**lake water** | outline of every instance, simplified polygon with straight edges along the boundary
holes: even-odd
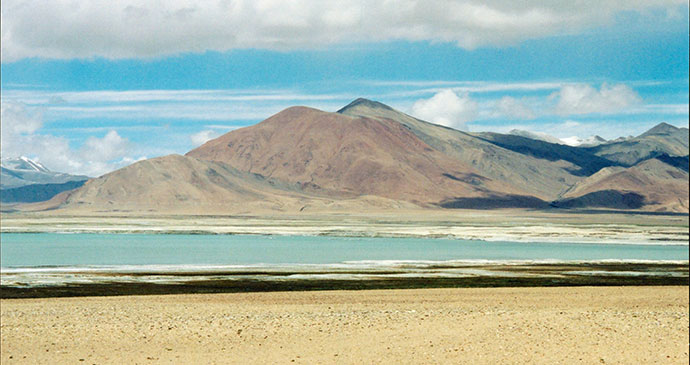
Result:
[[[444,275],[448,276],[477,275],[477,271],[466,267],[474,265],[592,262],[687,262],[689,254],[687,245],[647,245],[559,243],[493,242],[448,239],[398,238],[361,238],[306,236],[106,234],[7,233],[1,235],[0,252],[3,285],[28,285],[103,280],[102,273],[118,273],[117,280],[124,280],[126,273],[153,273],[157,275],[186,272],[206,274],[216,272],[231,278],[234,272],[243,275],[256,271],[281,271],[299,275],[328,272],[331,276],[343,271],[349,279],[358,272],[365,272],[368,277],[377,271],[395,270],[397,275]],[[136,280],[145,280],[140,275]]]
[[[616,260],[688,260],[688,245],[641,245],[562,243],[493,242],[446,239],[392,238],[360,238],[305,236],[206,235],[94,234],[7,233],[1,235],[0,256],[3,268],[47,266],[150,265],[240,265],[263,264],[330,264],[359,261],[384,261],[515,260],[546,260],[569,261]]]

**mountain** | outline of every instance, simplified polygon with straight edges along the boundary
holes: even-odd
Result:
[[[88,182],[78,189],[62,193],[47,202],[31,205],[31,209],[59,209],[111,212],[117,211],[240,214],[274,213],[392,211],[411,208],[449,209],[454,208],[488,209],[501,208],[601,208],[687,211],[687,170],[682,169],[684,160],[676,154],[658,154],[630,166],[598,155],[599,150],[551,143],[515,135],[464,132],[420,120],[375,101],[358,99],[334,113],[301,106],[288,108],[255,125],[235,130],[209,141],[184,155],[172,155],[141,161]],[[654,142],[673,130],[658,130],[649,135],[637,137]]]
[[[548,161],[563,161],[571,163],[573,167],[566,168],[568,172],[577,176],[587,176],[596,172],[605,167],[616,165],[616,163],[600,157],[587,150],[562,144],[556,144],[515,135],[507,135],[489,132],[484,132],[479,134],[484,139],[506,149],[526,155]]]
[[[597,135],[594,135],[583,139],[579,137],[575,136],[560,139],[561,143],[570,146],[584,147],[600,145],[607,142],[607,140]]]
[[[38,162],[22,156],[18,158],[2,159],[1,165],[0,186],[0,201],[5,203],[28,202],[34,202],[47,200],[59,193],[66,190],[70,190],[81,186],[89,177],[56,172],[50,170]]]
[[[373,195],[425,204],[435,203],[458,196],[481,197],[490,192],[526,193],[501,181],[485,177],[471,165],[443,154],[419,138],[402,124],[387,118],[348,115],[343,113],[330,113],[304,107],[294,107],[285,110],[256,125],[229,133],[190,151],[187,155],[194,158],[226,164],[238,170],[301,185],[304,190],[325,192],[329,194],[342,193],[354,196]]]
[[[554,161],[514,151],[496,144],[477,135],[426,122],[400,112],[380,103],[362,99],[357,99],[336,113],[353,116],[386,119],[399,123],[432,148],[479,171],[485,177],[511,185],[523,195],[533,196],[543,200],[553,200],[565,190],[581,178],[572,172],[581,168],[563,160]]]
[[[591,136],[585,139],[575,136],[564,138],[558,138],[542,132],[534,132],[523,130],[514,129],[508,132],[509,135],[514,135],[555,144],[563,144],[574,147],[587,146],[595,146],[607,142],[607,140],[597,135]]]
[[[665,211],[687,212],[689,205],[688,172],[667,163],[659,159],[649,159],[628,168],[618,166],[605,168],[574,185],[559,201],[553,204],[558,207],[569,208],[596,207],[601,208],[626,209],[638,209],[644,207],[650,210]]]
[[[47,168],[40,163],[23,156],[16,158],[2,159],[2,166],[9,169],[20,171],[29,171],[47,173],[51,172]]]
[[[254,174],[239,171],[226,165],[179,155],[170,155],[138,162],[100,177],[88,181],[79,189],[62,193],[49,201],[28,207],[33,210],[68,208],[72,210],[124,212],[209,213],[254,214],[260,212],[319,210],[337,211],[342,209],[359,210],[376,208],[385,210],[414,207],[411,205],[373,196],[356,197],[341,195],[324,197],[320,194],[305,194],[300,184],[291,184]]]
[[[665,163],[678,168],[686,172],[690,171],[689,170],[690,160],[690,156],[686,155],[687,156],[670,156],[666,154],[662,154],[655,157],[657,159]]]
[[[523,130],[513,129],[508,132],[508,134],[542,141],[557,144],[563,144],[562,140],[558,138],[542,132],[534,132]]]
[[[599,156],[626,166],[632,166],[642,161],[664,154],[671,156],[683,156],[688,155],[688,129],[675,127],[666,123],[661,123],[644,133],[636,137],[620,141],[587,148],[587,150]]]

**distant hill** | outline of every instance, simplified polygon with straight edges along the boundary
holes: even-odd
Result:
[[[24,203],[45,201],[50,199],[62,192],[74,189],[82,186],[86,180],[81,180],[77,181],[69,181],[64,183],[46,184],[36,184],[26,185],[14,188],[4,189],[0,189],[0,200],[4,203]]]
[[[62,191],[74,189],[82,185],[89,178],[85,176],[73,175],[64,173],[54,172],[50,170],[38,162],[25,157],[3,159],[1,163],[0,188],[0,193],[1,201],[5,203],[30,202],[36,202],[50,199]]]
[[[677,128],[663,125],[633,139],[610,142],[594,147],[574,147],[521,136],[492,133],[469,133],[419,120],[376,101],[358,99],[334,113],[301,106],[288,108],[253,126],[234,130],[208,142],[182,156],[173,155],[142,161],[89,181],[76,190],[61,193],[48,202],[32,205],[31,209],[62,209],[100,211],[125,211],[245,214],[283,212],[359,212],[376,210],[390,212],[400,209],[492,209],[507,208],[540,209],[566,208],[646,210],[688,212],[687,187],[688,183],[687,162],[687,136],[683,139]]]
[[[575,147],[583,147],[600,145],[607,142],[607,140],[597,135],[591,136],[583,139],[576,136],[564,138],[559,138],[540,132],[534,132],[523,130],[513,129],[507,134],[538,140],[555,144],[562,144]]]
[[[686,172],[689,172],[690,156],[686,155],[687,156],[670,156],[667,154],[663,153],[653,158],[655,158],[670,165],[678,168]]]
[[[597,135],[595,135],[583,139],[576,136],[564,138],[560,139],[562,143],[570,146],[582,147],[586,147],[595,146],[603,144],[607,142],[607,140]]]
[[[576,167],[568,170],[573,174],[579,176],[588,176],[596,172],[605,167],[617,165],[618,163],[602,158],[587,150],[562,144],[556,144],[515,135],[507,135],[495,133],[480,133],[481,137],[501,147],[523,154],[550,161],[566,161],[571,163]]]
[[[63,192],[49,201],[28,206],[29,210],[40,210],[62,208],[85,211],[183,213],[201,214],[216,213],[254,214],[281,211],[330,211],[375,209],[386,210],[415,207],[409,203],[394,201],[374,196],[354,197],[350,194],[325,196],[317,192],[305,193],[301,184],[293,184],[251,173],[239,171],[227,165],[180,155],[169,155],[138,162],[87,182],[80,189]]]
[[[591,207],[597,207],[621,209],[637,209],[646,207],[659,211],[688,211],[689,203],[688,172],[655,158],[638,163],[632,167],[612,167],[603,169],[595,174],[575,184],[559,201],[555,202],[554,206],[568,208]]]
[[[632,166],[642,161],[664,154],[671,156],[683,156],[688,155],[688,129],[675,127],[666,123],[661,123],[644,133],[636,137],[617,142],[603,144],[598,146],[586,148],[587,150],[601,157],[618,163],[625,166]]]
[[[557,144],[564,144],[562,140],[556,137],[549,135],[545,133],[537,132],[533,132],[525,130],[512,129],[508,133],[509,135],[513,135],[542,141]]]

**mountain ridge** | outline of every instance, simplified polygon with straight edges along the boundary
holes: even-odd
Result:
[[[643,149],[640,155],[647,157],[631,165],[616,159],[607,159],[607,150],[555,144],[519,136],[465,132],[423,121],[378,102],[360,98],[333,113],[303,106],[289,107],[252,126],[233,130],[186,153],[142,161],[89,181],[80,188],[63,194],[36,208],[81,209],[103,211],[190,211],[237,212],[248,214],[254,211],[296,212],[382,209],[386,211],[408,207],[435,209],[467,208],[472,209],[516,208],[531,209],[605,207],[617,209],[676,211],[687,212],[688,206],[682,184],[687,184],[687,170],[683,172],[683,158],[673,151],[687,152],[687,136],[684,141],[675,129],[662,126],[651,134],[638,136],[635,143],[614,142],[615,152],[634,155],[640,140],[651,146],[666,146],[667,155],[651,154],[652,149]],[[645,193],[645,188],[655,184],[666,187]],[[627,183],[623,190],[609,175]]]
[[[47,200],[63,191],[73,189],[81,186],[89,177],[81,175],[74,175],[52,171],[39,162],[24,156],[15,158],[3,158],[0,165],[0,201],[4,203],[26,203]]]

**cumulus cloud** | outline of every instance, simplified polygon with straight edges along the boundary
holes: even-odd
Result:
[[[536,116],[533,110],[526,105],[521,101],[509,96],[503,96],[496,104],[497,112],[501,115],[515,119],[534,119]]]
[[[190,138],[194,146],[199,146],[214,138],[218,137],[219,135],[218,131],[214,130],[203,130],[199,132],[191,135]]]
[[[29,57],[38,57],[63,59],[96,57],[119,58],[155,57],[186,52],[223,51],[240,48],[288,49],[320,47],[340,43],[399,40],[449,42],[468,49],[485,46],[498,46],[514,44],[529,39],[575,33],[612,22],[618,13],[629,11],[651,14],[650,8],[665,9],[666,13],[678,12],[678,6],[686,6],[687,2],[678,0],[635,1],[601,0],[594,6],[588,2],[556,1],[545,2],[540,0],[487,2],[478,0],[451,1],[403,0],[396,1],[354,0],[348,2],[312,0],[227,0],[200,2],[193,0],[144,1],[140,0],[97,0],[76,2],[68,0],[5,0],[2,7],[2,62],[10,62]]]
[[[579,84],[565,85],[558,91],[550,95],[550,99],[556,100],[555,113],[562,115],[584,114],[597,113],[606,114],[618,112],[641,102],[642,100],[638,93],[628,86],[624,84],[609,85],[605,83],[598,90],[587,84]]]
[[[26,156],[37,160],[52,170],[62,172],[92,176],[98,176],[138,160],[128,155],[131,149],[131,143],[126,139],[121,137],[116,131],[112,130],[101,138],[92,136],[87,139],[81,148],[73,149],[66,138],[40,133],[42,125],[42,116],[41,111],[20,103],[2,102],[1,111],[1,153],[3,157],[11,157]]]
[[[124,139],[115,130],[111,130],[102,138],[90,137],[86,140],[82,149],[83,154],[93,160],[98,161],[109,161],[117,158],[121,158],[127,154],[129,146],[128,140]]]
[[[465,123],[476,118],[478,106],[476,102],[470,98],[468,94],[464,94],[459,96],[451,90],[447,89],[439,92],[429,99],[421,99],[415,102],[410,113],[418,118],[434,123],[459,129],[466,129]]]

